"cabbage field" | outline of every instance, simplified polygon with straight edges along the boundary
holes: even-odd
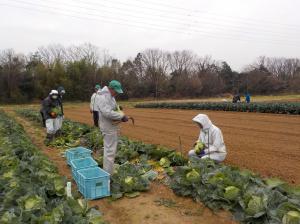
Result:
[[[104,223],[100,212],[93,208],[89,208],[83,199],[67,197],[65,193],[66,179],[58,174],[56,166],[43,155],[37,147],[32,144],[21,125],[17,124],[16,121],[9,117],[0,110],[0,224],[7,224],[30,223],[95,223]]]
[[[166,102],[160,102],[156,103],[140,103],[135,106],[137,108],[154,108],[177,109],[186,109],[205,110],[228,111],[248,112],[271,113],[283,114],[300,115],[300,102],[290,102],[288,103],[284,102],[274,103],[276,102],[268,103],[241,103],[219,102],[201,102],[203,103],[195,102],[172,102],[174,103]]]
[[[221,164],[217,164],[210,160],[188,160],[178,152],[159,146],[147,144],[122,137],[119,142],[117,155],[115,163],[116,170],[111,179],[112,200],[117,200],[123,197],[136,198],[143,192],[148,191],[151,187],[151,183],[161,182],[173,190],[175,194],[193,199],[197,202],[202,202],[213,211],[224,210],[230,211],[234,219],[241,223],[283,223],[288,224],[299,223],[300,209],[300,188],[291,186],[281,180],[274,178],[265,179],[250,171]],[[61,202],[60,219],[69,218],[88,221],[88,214],[81,211],[81,215],[73,216],[72,208],[65,208],[70,200],[76,204],[76,200],[65,198],[63,191],[64,181],[57,176],[50,176],[46,178],[50,185],[37,192],[32,193],[28,196],[30,200],[37,199],[39,206],[48,208],[35,210],[34,215],[26,216],[28,220],[33,220],[52,217],[56,218],[56,211],[52,211],[56,205],[52,204],[47,197],[50,193],[59,198],[55,203]],[[102,137],[98,130],[77,122],[66,120],[63,125],[62,136],[51,143],[52,147],[62,151],[78,145],[86,146],[97,152],[95,159],[102,165]],[[0,214],[3,219],[10,220],[16,220],[23,216],[24,204],[24,198],[20,199],[16,206],[12,201],[4,203],[3,194],[0,201],[7,206],[1,207]],[[41,122],[38,111],[21,109],[16,112],[37,124]],[[37,149],[29,155],[18,156],[19,162],[26,161],[36,155],[40,154]],[[7,174],[2,171],[0,180],[14,176],[15,169],[10,166]],[[24,133],[21,127],[2,113],[3,117],[12,125],[17,127],[23,137]],[[53,190],[53,180],[61,180],[61,189]],[[11,150],[1,150],[2,160],[10,156]],[[1,134],[2,138],[1,143],[3,145],[8,136],[2,131]],[[2,130],[6,129],[8,124],[1,120]],[[26,145],[31,148],[36,148],[27,140]],[[33,173],[37,172],[37,168],[31,168]],[[15,135],[11,140],[13,145]],[[31,165],[41,166],[40,163]],[[44,205],[49,202],[51,206]],[[12,194],[10,198],[16,197]]]

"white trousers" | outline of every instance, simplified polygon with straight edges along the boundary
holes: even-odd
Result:
[[[192,157],[200,159],[205,159],[209,158],[218,162],[220,162],[224,161],[226,157],[226,153],[216,152],[214,152],[208,155],[203,155],[205,156],[199,157],[195,152],[195,150],[190,150],[188,154],[189,157]]]
[[[104,170],[112,175],[114,171],[114,163],[117,149],[118,139],[118,132],[114,132],[107,134],[103,133],[104,151],[103,164],[103,168]]]
[[[55,119],[58,119],[58,128],[57,126],[58,129],[56,130],[60,130],[62,127],[64,116],[60,116]]]
[[[57,130],[59,130],[61,126],[61,120],[58,118],[54,118],[56,119],[48,119],[46,120],[46,124],[47,134],[55,134]]]

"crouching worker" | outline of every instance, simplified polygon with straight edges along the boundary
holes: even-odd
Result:
[[[51,91],[48,97],[43,100],[42,104],[42,108],[41,110],[43,114],[43,118],[45,119],[45,125],[47,130],[47,134],[46,138],[44,142],[47,146],[53,140],[57,131],[59,130],[60,126],[61,118],[62,114],[59,99],[59,95],[57,90],[51,90]]]
[[[204,114],[198,114],[197,116],[192,119],[199,127],[200,129],[200,133],[199,138],[194,145],[195,147],[194,149],[189,151],[189,157],[192,157],[204,159],[209,158],[217,162],[222,162],[225,158],[227,153],[226,152],[226,148],[224,142],[222,133],[220,129],[214,125],[212,123],[208,116]]]
[[[109,85],[104,87],[96,98],[95,104],[96,108],[99,112],[99,119],[100,129],[103,136],[104,145],[103,168],[106,171],[111,174],[113,174],[114,168],[114,162],[116,154],[118,141],[118,135],[119,131],[118,124],[122,122],[127,122],[128,118],[123,112],[117,111],[118,107],[115,98],[116,95],[123,93],[121,85],[118,81],[112,80]]]

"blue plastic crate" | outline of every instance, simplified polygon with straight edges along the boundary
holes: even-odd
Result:
[[[67,164],[70,165],[71,165],[71,161],[74,159],[78,159],[82,158],[91,157],[91,155],[92,151],[86,148],[82,147],[75,147],[77,148],[72,148],[67,150],[66,152]]]
[[[77,184],[78,182],[78,170],[83,169],[94,167],[97,167],[98,165],[96,161],[91,157],[85,157],[87,158],[75,159],[71,160],[71,164],[72,172],[73,177],[76,182]]]
[[[86,199],[93,199],[100,198],[108,196],[110,196],[110,174],[98,167],[94,168],[91,168],[78,170],[79,181],[78,186],[79,184],[79,190],[83,195]]]

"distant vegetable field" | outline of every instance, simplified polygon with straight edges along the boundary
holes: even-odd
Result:
[[[300,103],[297,102],[293,103],[248,103],[250,104],[243,103],[239,103],[217,102],[205,102],[201,103],[197,102],[184,102],[178,103],[162,102],[157,103],[142,103],[134,105],[137,108],[155,108],[178,109],[187,109],[206,110],[227,111],[250,112],[268,113],[285,114],[300,115]]]

